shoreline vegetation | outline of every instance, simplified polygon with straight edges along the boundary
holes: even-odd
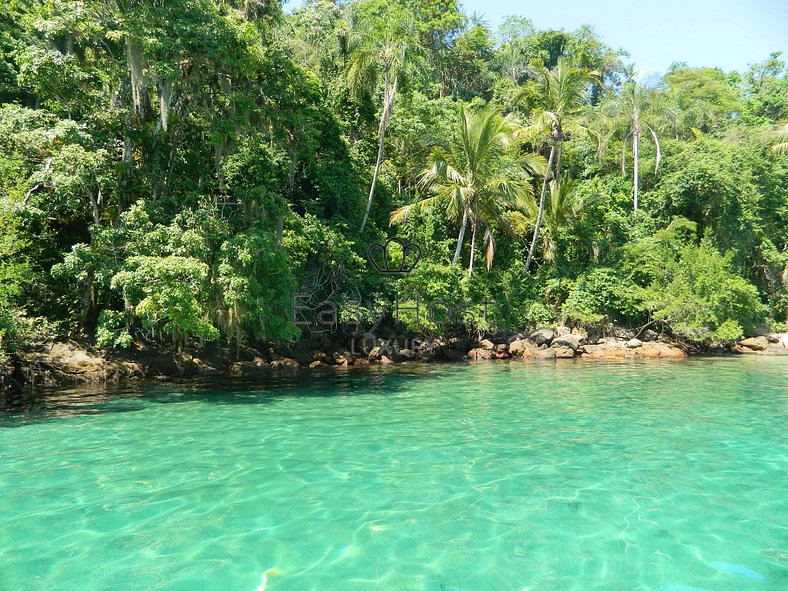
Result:
[[[541,327],[517,333],[499,333],[478,339],[453,337],[429,339],[407,338],[401,335],[388,339],[364,335],[365,346],[356,351],[353,344],[325,337],[320,342],[300,341],[286,345],[262,348],[240,347],[234,350],[174,351],[167,353],[154,349],[133,348],[122,352],[104,352],[71,342],[48,343],[28,352],[12,355],[0,369],[0,391],[17,391],[73,385],[114,384],[150,379],[230,377],[265,378],[279,373],[320,368],[344,368],[403,363],[450,363],[516,360],[539,362],[583,359],[606,360],[682,359],[692,356],[747,355],[788,356],[788,333],[774,333],[765,328],[756,335],[736,342],[690,343],[676,341],[649,329],[632,329],[610,326],[605,331],[589,332],[561,327]]]
[[[311,0],[288,15],[279,2],[218,0],[118,1],[17,0],[0,5],[0,384],[2,388],[191,375],[262,375],[282,369],[427,361],[681,357],[705,353],[784,354],[788,329],[788,66],[778,51],[738,72],[674,62],[664,73],[643,77],[624,50],[609,47],[588,25],[573,31],[538,28],[525,16],[509,16],[496,31],[452,0]]]

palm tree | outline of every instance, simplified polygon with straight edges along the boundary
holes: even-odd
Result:
[[[543,230],[540,235],[545,260],[551,261],[556,258],[559,248],[559,238],[571,234],[572,238],[580,242],[589,252],[593,253],[595,249],[591,234],[581,227],[579,223],[588,206],[595,197],[583,197],[575,189],[574,182],[569,178],[565,178],[561,182],[553,181],[549,182],[549,193],[546,199],[542,219]],[[519,231],[524,232],[533,225],[538,217],[538,209],[534,201],[529,202],[524,214],[517,212],[511,215],[511,223]]]
[[[532,137],[546,134],[550,137],[551,147],[547,165],[547,172],[544,176],[541,191],[538,211],[533,236],[525,264],[524,273],[528,272],[532,261],[541,226],[548,184],[552,178],[559,181],[562,144],[565,139],[564,131],[567,116],[573,113],[582,103],[587,94],[593,75],[587,70],[573,66],[563,58],[559,58],[554,69],[542,68],[539,85],[545,109],[538,113],[531,125],[520,134],[526,137]]]
[[[668,115],[668,108],[660,103],[655,92],[633,81],[629,81],[623,85],[621,93],[610,102],[606,106],[611,115],[614,127],[622,128],[626,133],[623,143],[622,156],[622,174],[626,174],[625,165],[627,144],[631,137],[633,156],[633,211],[637,214],[639,202],[639,175],[640,141],[642,136],[650,137],[656,149],[655,172],[657,172],[661,159],[661,148],[658,135],[655,129],[660,121]]]
[[[772,146],[772,151],[778,154],[788,154],[788,123],[783,123],[777,127],[776,132],[776,139],[777,143]]]
[[[403,9],[395,10],[390,6],[383,16],[370,17],[353,27],[352,42],[357,46],[351,55],[347,72],[347,79],[350,89],[357,94],[362,94],[376,88],[379,78],[382,78],[383,90],[383,101],[378,130],[378,144],[377,157],[365,212],[360,230],[363,231],[367,223],[379,177],[384,154],[384,142],[398,88],[400,78],[412,54],[418,51],[418,37],[414,28],[411,14]]]
[[[414,210],[421,211],[437,206],[444,206],[449,220],[460,220],[460,228],[452,264],[458,264],[468,224],[472,234],[468,275],[472,275],[478,232],[483,226],[485,234],[487,268],[491,267],[495,249],[495,243],[492,229],[496,222],[506,228],[505,211],[523,209],[531,200],[530,173],[545,173],[544,159],[537,155],[525,154],[509,149],[515,145],[514,136],[520,125],[513,115],[503,116],[498,107],[491,104],[478,113],[470,112],[460,103],[459,119],[455,135],[449,143],[437,146],[433,150],[430,163],[420,175],[419,187],[434,194],[417,202],[400,208],[391,213],[390,222],[394,224],[405,222]]]

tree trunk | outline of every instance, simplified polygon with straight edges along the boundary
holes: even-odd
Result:
[[[389,73],[387,70],[384,76],[384,106],[379,127],[379,143],[376,164],[371,185],[364,217],[360,229],[362,233],[367,223],[373,199],[381,168],[384,150],[384,141],[386,132],[393,106],[397,85],[397,78],[390,82],[389,77]]]
[[[472,223],[472,236],[470,257],[468,271],[468,277],[471,277],[473,270],[473,266],[475,254],[475,250],[477,229],[477,224],[475,220]]]
[[[87,193],[91,207],[93,220],[96,225],[98,225],[100,221],[100,215],[99,206],[96,198],[91,191],[87,191]]]
[[[639,140],[640,134],[639,127],[636,127],[633,136],[633,171],[634,193],[634,213],[636,216],[638,209],[639,178]]]
[[[461,254],[461,250],[467,225],[468,217],[468,208],[466,205],[463,210],[463,217],[459,235],[457,245],[454,256],[452,261],[452,265],[456,265],[458,262]]]
[[[546,172],[544,178],[541,191],[539,208],[533,236],[529,250],[524,270],[524,274],[528,273],[533,257],[537,241],[543,215],[545,201],[549,176],[551,172],[557,145],[557,141],[553,139]]]

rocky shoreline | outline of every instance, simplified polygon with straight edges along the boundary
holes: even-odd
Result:
[[[754,336],[735,342],[700,345],[676,342],[650,330],[637,330],[614,327],[604,336],[564,327],[541,327],[527,332],[497,333],[478,339],[458,338],[424,340],[400,335],[384,339],[368,333],[344,343],[324,336],[319,342],[300,341],[287,346],[261,348],[241,347],[180,353],[164,353],[137,346],[123,352],[96,351],[73,342],[50,343],[35,350],[14,354],[0,366],[0,389],[23,389],[97,383],[120,383],[131,380],[185,378],[199,376],[264,377],[274,372],[323,367],[341,367],[379,365],[407,362],[475,362],[511,359],[533,360],[598,359],[681,359],[691,355],[714,354],[743,354],[788,356],[788,333],[772,333],[765,330]]]

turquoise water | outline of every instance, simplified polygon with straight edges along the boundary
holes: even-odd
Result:
[[[243,382],[198,386],[156,385],[116,392],[67,391],[6,406],[0,415],[0,590],[21,590],[398,590],[463,591],[524,590],[788,590],[788,508],[786,415],[788,359],[758,358],[671,362],[489,363],[308,374],[262,386]]]

